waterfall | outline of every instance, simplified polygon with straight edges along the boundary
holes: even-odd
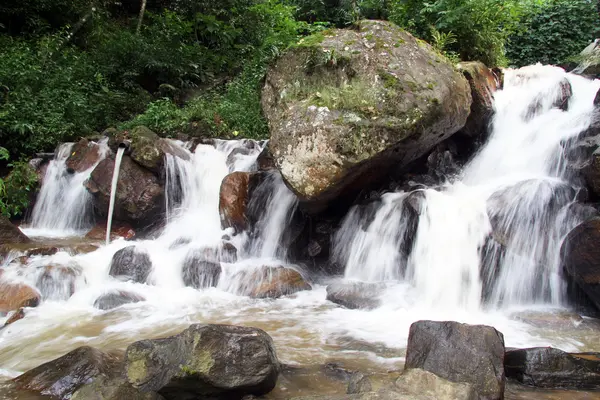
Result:
[[[372,281],[398,280],[409,283],[415,290],[416,302],[422,306],[439,309],[477,310],[486,302],[496,307],[536,303],[561,304],[564,288],[560,277],[558,253],[563,236],[581,221],[578,215],[569,210],[581,188],[569,177],[564,156],[570,139],[575,138],[589,126],[595,94],[600,86],[600,81],[590,81],[555,67],[537,65],[505,72],[504,89],[496,93],[490,139],[466,166],[455,183],[448,182],[440,189],[421,190],[416,230],[413,216],[404,205],[416,193],[384,194],[376,210],[362,210],[357,206],[349,213],[335,238],[334,256],[345,265],[345,278]],[[414,236],[410,255],[406,261],[402,245],[409,236]],[[566,86],[573,93],[565,104]]]
[[[105,140],[97,144],[100,148],[100,155],[96,163],[85,171],[73,173],[67,172],[66,162],[72,151],[74,143],[65,143],[59,146],[55,153],[55,158],[49,163],[32,215],[31,223],[24,230],[29,236],[64,236],[77,235],[91,227],[91,203],[92,197],[85,188],[83,184],[89,177],[95,167],[106,155],[109,151]]]
[[[106,241],[107,246],[110,242],[110,238],[112,223],[114,208],[115,201],[118,183],[119,172],[122,159],[125,149],[123,146],[119,146],[115,159],[113,174],[111,185],[111,190],[109,206],[108,214],[107,218]]]

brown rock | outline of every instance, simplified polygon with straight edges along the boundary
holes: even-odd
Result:
[[[85,138],[82,139],[74,145],[69,156],[66,161],[66,165],[68,173],[76,173],[83,172],[93,167],[97,163],[98,163],[101,157],[101,150],[100,145]]]
[[[5,323],[4,326],[5,327],[25,317],[25,313],[23,308],[20,308],[14,312],[8,319]]]
[[[275,267],[269,267],[265,266],[259,269],[250,271],[242,271],[238,273],[244,276],[237,275],[241,282],[251,282],[250,287],[247,287],[244,294],[256,298],[276,298],[288,295],[304,290],[312,290],[311,286],[306,282],[301,274],[293,269],[281,266]]]
[[[12,283],[4,281],[0,281],[0,312],[7,312],[18,309],[22,307],[35,307],[39,304],[41,296],[37,290],[27,285],[19,283]]]
[[[63,301],[69,299],[75,291],[75,285],[77,277],[81,274],[81,269],[76,265],[49,265],[44,268],[44,272],[39,277],[36,283],[36,287],[40,290],[42,299],[49,300]]]
[[[250,177],[250,173],[244,172],[233,172],[225,177],[221,184],[219,200],[219,210],[221,218],[221,223],[223,230],[229,227],[233,227],[238,231],[243,231],[247,226],[246,209],[248,202],[248,193]]]
[[[24,233],[22,233],[18,227],[11,223],[9,219],[1,215],[0,216],[0,244],[23,243],[27,243],[31,241]]]
[[[500,88],[500,80],[493,71],[480,62],[462,62],[456,65],[468,81],[471,89],[472,101],[470,114],[464,127],[461,132],[470,137],[486,137],[489,123],[493,113],[493,93]]]
[[[118,221],[115,221],[111,226],[111,234],[110,236],[111,240],[115,240],[119,238],[123,238],[127,240],[133,239],[136,235],[135,231],[130,224]],[[96,240],[105,240],[106,236],[106,232],[107,226],[106,221],[93,227],[85,236],[86,238]]]

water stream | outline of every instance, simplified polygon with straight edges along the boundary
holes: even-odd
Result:
[[[319,365],[333,360],[364,371],[382,372],[402,367],[409,325],[419,319],[451,320],[492,325],[503,333],[508,347],[553,346],[569,351],[600,351],[600,332],[594,321],[565,314],[563,281],[559,274],[558,251],[562,238],[581,218],[570,210],[580,188],[567,172],[563,162],[564,143],[588,127],[594,97],[600,81],[588,81],[553,67],[537,66],[506,72],[504,89],[495,95],[495,115],[489,140],[463,170],[462,174],[445,183],[441,188],[384,194],[378,201],[351,209],[334,237],[333,257],[346,268],[343,277],[319,278],[300,265],[291,266],[312,279],[313,289],[275,300],[251,298],[243,295],[253,281],[240,281],[240,273],[265,266],[289,265],[285,240],[297,200],[276,173],[268,176],[255,191],[259,204],[258,233],[246,232],[234,235],[232,229],[222,230],[219,214],[219,190],[222,179],[231,171],[253,171],[265,143],[249,141],[220,141],[214,146],[202,144],[191,150],[184,143],[172,142],[190,155],[190,160],[166,156],[166,200],[168,224],[155,239],[132,242],[149,256],[153,266],[148,285],[121,281],[107,275],[113,253],[133,243],[118,239],[89,254],[70,255],[65,252],[50,256],[34,256],[23,266],[17,262],[4,266],[4,277],[37,286],[41,272],[49,265],[69,266],[73,271],[74,295],[49,297],[37,308],[29,310],[25,318],[0,331],[0,376],[10,377],[85,344],[109,350],[122,350],[134,340],[177,333],[193,322],[233,323],[264,328],[274,339],[281,362],[294,365]],[[226,260],[217,287],[199,290],[183,285],[182,268],[188,254],[208,248],[221,249],[227,239],[237,248],[237,261]],[[382,282],[381,306],[371,311],[344,309],[326,300],[326,284],[336,280]],[[97,297],[114,289],[136,293],[147,300],[102,312],[92,306]],[[563,80],[567,79],[573,90],[567,112],[554,107]],[[58,180],[47,180],[41,193],[68,192],[78,184],[72,179],[67,186],[59,186]],[[45,227],[69,237],[75,224],[49,223]],[[55,207],[60,196],[43,195],[35,208]],[[284,398],[295,393],[285,381],[273,398]],[[60,151],[55,159],[56,177],[64,155]],[[312,377],[325,387],[317,370]],[[524,311],[535,317],[522,318]]]

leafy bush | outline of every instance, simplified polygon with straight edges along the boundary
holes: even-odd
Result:
[[[5,179],[0,179],[0,214],[9,218],[21,216],[26,210],[29,205],[32,194],[37,188],[38,182],[36,173],[30,165],[24,162],[17,162],[8,166],[13,168],[11,172]],[[5,148],[0,147],[0,160],[9,160],[9,154]]]
[[[405,28],[417,36],[427,41],[432,42],[434,38],[433,33],[453,35],[456,40],[451,43],[447,41],[447,50],[458,54],[462,60],[479,60],[491,66],[506,64],[504,45],[508,37],[516,28],[520,13],[520,5],[518,0],[440,0],[433,2],[422,0],[392,0],[390,8],[390,20]]]
[[[546,64],[559,64],[576,55],[595,38],[596,29],[600,26],[600,22],[596,3],[589,0],[546,0],[541,2],[530,2],[525,9],[519,30],[510,37],[507,49],[507,55],[513,65],[522,66],[540,62]]]

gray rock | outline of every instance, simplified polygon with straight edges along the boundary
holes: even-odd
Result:
[[[113,257],[111,263],[109,273],[110,276],[118,277],[122,277],[133,280],[134,282],[145,283],[152,269],[152,264],[149,256],[145,251],[140,249],[135,246],[128,246],[116,252]]]
[[[97,298],[93,306],[101,310],[108,310],[113,309],[125,304],[134,303],[142,301],[145,301],[145,298],[141,296],[134,293],[123,291],[111,291],[113,292],[106,293]]]
[[[128,381],[134,387],[144,392],[149,391],[158,392],[168,399],[185,399],[206,396],[221,396],[229,398],[237,398],[247,394],[260,395],[270,392],[275,386],[279,371],[279,364],[276,357],[274,345],[270,336],[260,329],[238,326],[197,324],[190,327],[178,335],[163,339],[145,340],[134,343],[127,348],[125,369]]]
[[[193,287],[198,289],[202,288],[215,287],[218,283],[222,270],[219,260],[220,257],[218,252],[208,248],[204,249],[199,249],[191,250],[186,256],[182,269],[182,277],[185,285]]]
[[[11,223],[9,219],[1,215],[0,216],[0,243],[1,245],[13,243],[27,243],[32,242],[18,227]]]
[[[395,382],[396,389],[401,393],[416,396],[428,396],[433,399],[440,400],[453,400],[457,399],[466,400],[475,400],[479,398],[477,393],[472,385],[468,383],[455,383],[442,378],[432,373],[418,368],[406,370]]]
[[[327,295],[326,299],[350,309],[373,309],[379,307],[381,303],[380,299],[378,297],[386,286],[376,283],[354,282],[339,282],[327,286]]]
[[[442,378],[455,382],[462,382],[472,384],[478,394],[478,399],[503,399],[504,394],[505,378],[503,362],[505,349],[503,335],[492,327],[481,325],[472,325],[462,324],[452,321],[441,322],[435,321],[419,321],[412,324],[410,329],[407,348],[405,370],[419,368],[433,373]]]
[[[117,379],[96,379],[93,382],[82,387],[75,392],[71,398],[71,400],[155,400],[164,400],[164,397],[154,392],[142,392],[128,384],[122,377]]]

